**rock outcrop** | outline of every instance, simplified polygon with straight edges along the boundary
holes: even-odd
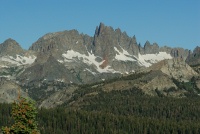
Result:
[[[30,83],[35,83],[46,80],[47,81],[62,81],[66,83],[75,82],[75,83],[79,83],[79,82],[64,65],[60,63],[51,55],[49,55],[46,61],[41,63],[42,62],[36,63],[38,62],[37,58],[36,60],[31,67],[27,68],[18,78],[19,81],[24,85],[24,84],[26,85]]]
[[[160,62],[156,63],[147,69],[150,70],[160,70],[164,73],[171,77],[175,78],[180,81],[184,81],[186,82],[190,80],[193,76],[198,76],[198,73],[193,70],[182,58],[173,58],[175,59],[164,60]]]
[[[65,31],[61,32],[51,33],[47,34],[40,38],[34,44],[33,42],[32,46],[28,49],[31,50],[46,54],[46,53],[50,53],[55,57],[59,58],[61,55],[63,53],[68,50],[73,50],[78,52],[82,54],[87,54],[87,49],[85,48],[90,48],[87,46],[91,46],[92,42],[92,38],[87,35],[81,34],[79,34],[77,30],[71,30],[69,31]]]
[[[23,97],[28,97],[26,92],[25,92],[22,90],[21,89],[18,84],[14,83],[15,82],[10,81],[3,77],[0,77],[0,102],[3,103],[12,103],[17,100],[17,98],[19,95]]]
[[[194,65],[192,66],[199,65],[200,63],[200,48],[198,45],[194,50],[192,53],[190,50],[190,52],[186,60],[186,62],[190,65]]]

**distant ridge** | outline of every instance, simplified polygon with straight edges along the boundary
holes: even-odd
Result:
[[[172,79],[173,78],[179,81],[188,82],[193,78],[197,77],[199,68],[198,66],[195,68],[196,72],[187,64],[194,66],[200,63],[199,58],[200,50],[198,45],[193,52],[189,50],[181,48],[172,48],[167,46],[161,47],[156,43],[151,43],[147,40],[143,48],[137,41],[136,36],[130,37],[119,29],[114,29],[101,23],[96,28],[95,33],[92,37],[85,34],[81,34],[76,30],[63,31],[52,33],[48,33],[41,37],[30,46],[29,50],[23,50],[19,44],[14,39],[8,39],[0,45],[0,77],[13,82],[24,89],[30,89],[30,94],[34,99],[39,100],[44,96],[47,97],[61,90],[66,90],[73,85],[76,90],[78,85],[96,83],[102,82],[111,79],[115,78],[115,79],[140,72],[145,72],[154,71],[140,79],[135,80],[131,80],[132,82],[147,94],[156,95],[155,88],[162,92],[166,96],[165,89],[172,87],[179,89]],[[129,89],[133,85],[128,82],[125,84]],[[185,93],[182,91],[176,94],[171,96],[175,96]],[[122,86],[116,89],[123,89]]]

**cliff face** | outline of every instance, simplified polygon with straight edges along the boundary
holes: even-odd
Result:
[[[17,101],[17,96],[18,98],[19,94],[24,97],[27,97],[27,93],[20,89],[18,85],[18,84],[15,83],[11,81],[7,80],[4,78],[0,77],[0,102],[3,103],[13,103],[16,99]]]
[[[198,76],[198,73],[193,70],[182,58],[173,58],[175,59],[165,60],[164,60],[155,64],[148,68],[148,70],[160,70],[164,73],[171,77],[171,78],[175,78],[180,81],[186,81],[186,82],[192,78],[194,76]]]
[[[194,50],[193,52],[190,51],[188,56],[186,60],[186,62],[190,65],[194,65],[192,66],[199,65],[200,63],[200,48],[198,45]]]

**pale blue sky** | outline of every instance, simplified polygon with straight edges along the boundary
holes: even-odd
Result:
[[[182,47],[193,50],[197,45],[200,46],[200,0],[0,0],[0,43],[1,43],[8,38],[14,38],[23,48],[27,49],[40,37],[47,33],[67,30],[76,29],[81,33],[84,33],[93,36],[97,25],[101,22],[108,26],[112,26],[114,29],[119,28],[123,31],[126,31],[129,36],[136,36],[137,42],[143,45],[148,39],[151,43],[156,42],[161,46],[166,45],[172,47]]]

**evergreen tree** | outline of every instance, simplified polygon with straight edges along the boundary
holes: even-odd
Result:
[[[11,127],[2,127],[2,130],[3,134],[39,134],[39,130],[38,132],[37,127],[36,116],[37,112],[35,106],[35,102],[32,100],[24,98],[19,96],[17,101],[13,103],[12,108],[12,116],[15,122]]]

